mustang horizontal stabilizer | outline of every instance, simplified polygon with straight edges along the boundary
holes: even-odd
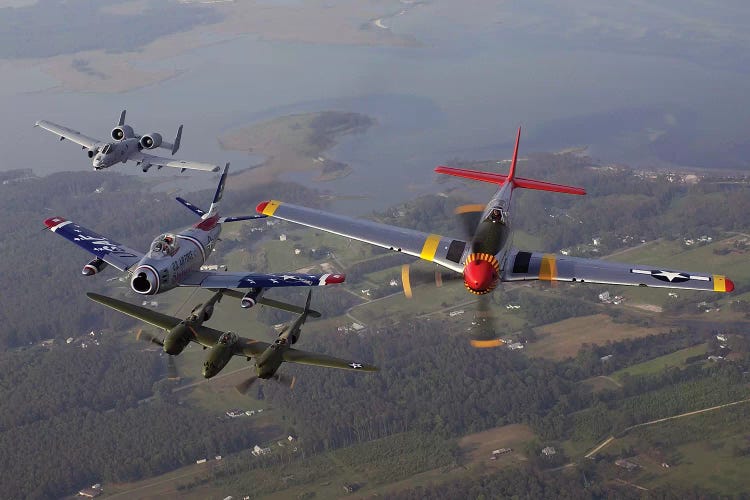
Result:
[[[327,273],[323,274],[281,273],[277,274],[257,273],[238,273],[226,272],[194,271],[184,278],[179,286],[195,286],[212,289],[229,288],[266,288],[300,286],[322,286],[344,282],[345,278],[344,274],[333,274]]]
[[[463,267],[460,263],[467,246],[465,241],[379,223],[363,219],[352,218],[272,200],[260,203],[256,209],[259,213],[304,225],[414,256],[441,265],[459,273],[463,271]]]
[[[64,237],[90,253],[121,271],[125,271],[137,263],[143,258],[144,254],[120,244],[93,231],[60,217],[53,217],[45,220],[45,224],[51,231]]]
[[[321,354],[308,352],[291,348],[284,352],[283,357],[284,361],[317,366],[340,369],[372,372],[379,371],[377,367],[368,364],[350,361]]]
[[[588,282],[606,284],[703,290],[722,292],[730,292],[734,290],[734,282],[722,275],[696,273],[662,268],[639,264],[631,264],[542,253],[513,250],[507,260],[502,276],[503,281],[541,280],[548,281]]]
[[[92,300],[159,328],[166,330],[170,330],[182,322],[182,320],[168,315],[163,314],[148,308],[132,304],[99,294],[88,292],[87,296]]]

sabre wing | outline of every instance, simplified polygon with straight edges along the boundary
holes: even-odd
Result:
[[[378,368],[369,364],[346,360],[321,354],[308,352],[291,348],[284,352],[283,357],[284,361],[302,364],[356,371],[364,371],[369,372],[378,371]]]
[[[465,241],[398,227],[366,220],[348,217],[272,200],[258,204],[258,213],[329,232],[420,258],[440,265],[459,273],[463,272],[462,261],[467,245]]]
[[[517,281],[530,280],[584,282],[619,285],[704,290],[720,292],[731,292],[734,288],[734,282],[722,275],[691,272],[638,264],[639,265],[542,253],[513,250],[507,259],[502,276],[502,281]]]
[[[100,143],[101,141],[87,136],[77,131],[45,120],[41,120],[36,122],[35,126],[42,128],[57,135],[62,139],[67,139],[82,146],[87,149],[93,150],[96,144]]]
[[[193,286],[212,289],[235,288],[267,288],[301,286],[322,286],[344,282],[345,277],[341,274],[333,274],[327,273],[321,274],[285,273],[272,274],[264,273],[240,273],[224,272],[196,271],[187,275],[179,285],[184,286]]]
[[[117,242],[61,217],[52,217],[44,221],[45,225],[53,232],[60,235],[121,271],[126,271],[144,257],[142,253],[127,247]]]
[[[149,154],[141,152],[134,152],[128,159],[161,167],[171,167],[175,168],[197,170],[202,171],[217,172],[220,168],[220,166],[212,164],[190,161],[172,159]]]

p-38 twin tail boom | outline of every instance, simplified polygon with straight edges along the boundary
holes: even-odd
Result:
[[[153,132],[143,135],[137,135],[130,125],[125,124],[126,111],[123,109],[117,126],[111,130],[112,141],[107,142],[89,137],[77,131],[45,120],[37,121],[35,125],[59,136],[61,141],[67,139],[81,146],[87,153],[95,170],[99,170],[110,167],[119,162],[135,161],[145,173],[153,166],[179,168],[183,171],[188,169],[215,172],[220,169],[219,165],[173,159],[157,156],[143,151],[159,148],[169,149],[173,155],[179,150],[183,126],[180,124],[174,143],[163,141],[161,133]]]
[[[266,289],[276,287],[303,286],[319,286],[341,283],[346,278],[341,274],[315,274],[289,273],[279,274],[206,271],[200,269],[212,252],[221,232],[223,223],[266,217],[262,215],[251,215],[235,217],[220,217],[219,207],[228,173],[229,164],[227,164],[222,175],[210,208],[207,212],[178,196],[178,201],[200,217],[200,221],[182,231],[162,234],[155,239],[147,253],[137,251],[61,217],[52,217],[44,221],[49,230],[62,236],[92,254],[96,257],[82,268],[82,274],[86,276],[95,275],[109,265],[121,271],[127,271],[131,276],[130,284],[133,291],[143,295],[159,294],[179,286],[186,286],[213,289],[244,289],[248,290],[242,298],[242,307],[249,308],[261,299]]]

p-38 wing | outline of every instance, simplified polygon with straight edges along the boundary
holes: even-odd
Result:
[[[705,290],[730,293],[734,288],[733,282],[724,276],[643,265],[633,265],[600,260],[571,257],[560,255],[521,251],[515,249],[510,252],[506,261],[500,263],[502,269],[500,280],[505,281],[539,280],[546,281],[560,281]],[[272,200],[258,204],[256,209],[259,213],[340,235],[431,261],[459,273],[464,271],[467,243],[464,241],[397,227],[366,220],[353,218]]]
[[[322,230],[413,256],[436,263],[459,273],[463,272],[464,267],[461,262],[467,245],[465,241],[398,227],[362,219],[357,219],[273,200],[259,203],[256,209],[258,213]]]
[[[53,133],[57,135],[62,139],[67,139],[87,149],[92,150],[94,149],[95,145],[101,143],[102,141],[89,137],[77,131],[45,120],[36,121],[35,125]]]

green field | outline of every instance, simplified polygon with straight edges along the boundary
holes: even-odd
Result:
[[[606,450],[606,462],[611,462],[620,457],[630,458],[642,467],[637,472],[629,473],[622,471],[618,475],[643,487],[652,488],[663,485],[694,485],[709,489],[720,494],[731,495],[750,490],[750,456],[747,452],[747,419],[750,415],[750,406],[746,403],[731,407],[641,428],[614,442]],[[669,468],[661,467],[662,463],[670,464]]]
[[[624,375],[627,374],[631,376],[654,374],[658,373],[669,367],[684,367],[687,359],[693,356],[706,353],[708,348],[706,343],[676,351],[675,352],[624,368],[613,373],[609,376],[619,381],[623,381]]]

